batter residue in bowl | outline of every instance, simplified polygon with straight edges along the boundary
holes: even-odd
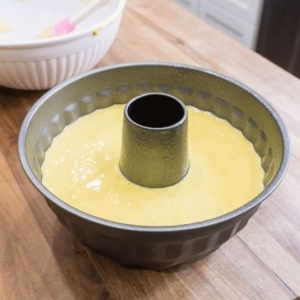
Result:
[[[11,29],[10,29],[8,21],[3,21],[1,22],[0,20],[0,33],[6,33],[11,32]]]
[[[119,170],[119,163],[124,105],[115,105],[108,108],[102,109],[80,118],[74,123],[66,127],[62,133],[53,140],[53,144],[46,153],[44,162],[42,166],[43,178],[42,182],[51,192],[68,204],[78,209],[95,216],[113,221],[130,224],[156,226],[186,224],[210,219],[227,213],[242,206],[260,193],[263,189],[263,182],[264,172],[261,166],[261,159],[255,151],[252,144],[236,129],[226,121],[219,119],[210,113],[201,111],[192,107],[188,107],[189,127],[188,131],[189,145],[190,169],[186,177],[176,185],[165,188],[154,189],[138,186],[128,181]]]

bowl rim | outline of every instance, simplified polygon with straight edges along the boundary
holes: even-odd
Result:
[[[45,39],[35,39],[22,42],[13,42],[2,44],[0,42],[0,50],[7,50],[23,48],[33,48],[37,47],[48,46],[70,41],[75,40],[81,37],[99,29],[103,29],[116,19],[121,15],[125,5],[126,0],[115,0],[119,2],[118,3],[115,9],[107,16],[98,23],[83,29],[75,32],[71,34],[63,35],[58,36]]]
[[[260,204],[273,193],[283,179],[289,164],[291,154],[290,139],[285,124],[280,116],[270,103],[259,94],[244,84],[234,79],[220,73],[195,66],[177,63],[167,62],[132,62],[97,68],[73,77],[61,83],[44,94],[31,108],[28,112],[21,126],[18,139],[18,148],[19,158],[24,171],[31,182],[40,193],[61,208],[76,216],[85,220],[99,225],[127,231],[154,233],[179,232],[204,228],[234,219],[240,215],[248,212]],[[260,194],[244,205],[226,214],[210,219],[198,222],[180,225],[160,226],[148,226],[127,224],[103,219],[89,214],[79,210],[64,202],[53,194],[40,182],[31,169],[26,154],[26,138],[27,130],[32,118],[41,105],[50,97],[63,88],[81,79],[100,72],[123,68],[134,67],[173,67],[196,71],[214,76],[236,85],[243,90],[253,95],[272,115],[277,124],[280,129],[283,141],[283,157],[278,171],[271,183]]]

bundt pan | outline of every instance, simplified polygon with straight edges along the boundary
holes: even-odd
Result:
[[[213,252],[243,228],[258,209],[261,203],[272,194],[283,178],[287,169],[290,155],[290,146],[287,131],[280,117],[270,104],[254,91],[239,82],[222,75],[195,67],[169,63],[133,63],[112,66],[94,70],[65,81],[45,94],[32,108],[27,115],[20,130],[18,145],[20,160],[26,174],[34,186],[45,198],[48,204],[63,225],[85,245],[98,252],[109,257],[121,265],[138,266],[151,269],[160,270],[179,264],[191,262],[201,259]],[[264,180],[265,189],[256,197],[243,206],[225,215],[201,222],[176,226],[138,226],[118,223],[95,217],[71,207],[55,196],[43,186],[41,169],[46,151],[51,145],[52,141],[68,124],[72,123],[81,116],[88,114],[95,110],[117,104],[124,104],[139,95],[152,92],[165,93],[181,100],[187,105],[191,105],[205,111],[209,111],[218,117],[228,120],[234,127],[242,131],[245,137],[252,142],[261,159],[266,174]]]

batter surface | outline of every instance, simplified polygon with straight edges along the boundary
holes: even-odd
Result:
[[[226,121],[219,119],[210,113],[204,112],[192,107],[188,107],[188,122],[190,169],[186,177],[179,183],[171,187],[156,189],[141,187],[130,182],[123,176],[119,169],[119,163],[124,105],[115,105],[110,107],[96,111],[79,119],[74,123],[66,127],[62,133],[53,140],[53,144],[46,153],[44,162],[42,166],[43,178],[42,182],[51,192],[68,204],[80,210],[95,216],[122,223],[157,226],[186,224],[205,220],[219,216],[238,208],[251,200],[263,190],[263,182],[264,172],[261,166],[260,158],[249,141],[245,139],[241,132],[234,128]]]

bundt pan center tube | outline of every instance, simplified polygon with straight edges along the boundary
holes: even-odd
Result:
[[[159,270],[183,263],[195,261],[205,257],[217,249],[244,227],[263,201],[270,196],[280,183],[287,171],[290,155],[290,143],[284,123],[273,107],[257,93],[241,83],[225,76],[196,67],[171,63],[131,63],[96,69],[63,82],[48,92],[38,100],[28,113],[22,125],[19,136],[18,147],[20,160],[26,174],[34,186],[45,198],[48,204],[60,221],[85,245],[123,265],[130,265]],[[208,111],[220,118],[225,119],[234,127],[240,130],[253,145],[259,156],[265,173],[264,182],[264,189],[258,196],[239,208],[219,217],[196,223],[173,226],[141,226],[119,223],[99,218],[76,209],[54,195],[41,183],[42,177],[41,167],[47,150],[51,145],[53,140],[68,125],[74,122],[80,117],[102,108],[117,104],[126,104],[131,100],[142,95],[151,93],[168,94],[172,101],[179,99],[186,105],[191,105],[201,110]],[[138,131],[148,126],[154,132],[153,124],[141,124],[134,114],[127,110],[129,125],[134,125]],[[182,152],[181,177],[183,177],[189,166],[187,147]],[[123,159],[129,148],[124,143],[121,150],[120,165],[124,176],[128,176]],[[179,124],[185,131],[185,109],[179,122],[172,121],[173,125],[163,127],[174,129]],[[144,182],[138,177],[130,179],[146,186],[155,186],[152,181]],[[181,179],[177,178],[163,183],[168,185]],[[180,138],[185,139],[184,134]]]
[[[125,107],[122,137],[122,147],[120,161],[120,169],[125,177],[136,184],[151,188],[158,188],[170,186],[179,182],[186,174],[189,167],[187,133],[187,110],[185,105],[179,100],[174,97],[160,93],[150,93],[133,98]]]

